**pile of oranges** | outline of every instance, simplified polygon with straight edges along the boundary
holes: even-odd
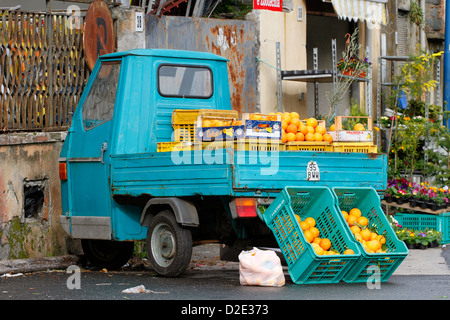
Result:
[[[332,242],[327,238],[321,238],[319,229],[316,226],[316,222],[314,218],[310,217],[305,218],[302,222],[300,215],[295,214],[296,218],[299,224],[305,238],[307,242],[311,244],[314,250],[317,255],[338,255],[340,254],[337,250],[332,248]],[[343,252],[343,254],[354,254],[354,250],[348,249]]]
[[[367,253],[384,253],[387,251],[382,248],[386,243],[386,238],[382,235],[380,235],[376,232],[370,230],[369,225],[369,221],[366,217],[362,216],[360,209],[356,208],[352,208],[348,213],[345,211],[341,211],[350,229],[356,240],[360,242]]]
[[[331,135],[327,133],[326,127],[322,124],[320,124],[318,120],[314,118],[309,118],[305,120],[300,120],[300,115],[296,112],[283,112],[285,113],[280,113],[281,117],[282,131],[282,143],[297,141],[313,141],[320,142],[324,141],[329,143],[333,140]]]

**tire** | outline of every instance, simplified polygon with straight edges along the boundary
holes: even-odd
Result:
[[[157,214],[152,220],[148,229],[147,236],[147,250],[149,259],[153,268],[159,275],[169,277],[176,277],[185,272],[188,267],[191,260],[192,252],[192,236],[189,230],[182,227],[177,223],[173,214],[171,211],[166,210]]]
[[[115,270],[119,269],[126,264],[133,254],[134,242],[126,242],[106,240],[97,240],[83,239],[81,243],[83,251],[88,261],[98,269],[105,268],[109,270]]]

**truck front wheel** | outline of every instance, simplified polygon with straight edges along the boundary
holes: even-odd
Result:
[[[157,273],[163,276],[172,277],[178,276],[188,268],[192,254],[192,237],[190,231],[182,227],[177,223],[173,214],[171,211],[165,210],[156,215],[152,220],[149,227],[147,235],[147,249],[150,262]]]

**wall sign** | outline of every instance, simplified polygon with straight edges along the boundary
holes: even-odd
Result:
[[[282,0],[253,0],[253,8],[256,9],[268,10],[275,11],[282,11]]]
[[[114,52],[115,48],[115,37],[112,17],[109,9],[106,3],[101,0],[94,0],[89,7],[85,20],[85,29],[83,42],[86,60],[88,67],[92,71],[98,56]]]

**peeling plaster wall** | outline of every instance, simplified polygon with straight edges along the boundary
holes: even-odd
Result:
[[[58,217],[61,212],[60,185],[57,160],[65,137],[65,133],[26,133],[22,134],[6,134],[0,136],[0,259],[12,259],[62,255],[67,253],[66,244],[66,237],[59,223]],[[43,186],[44,194],[43,204],[36,216],[27,219],[24,213],[24,186],[36,184]]]

